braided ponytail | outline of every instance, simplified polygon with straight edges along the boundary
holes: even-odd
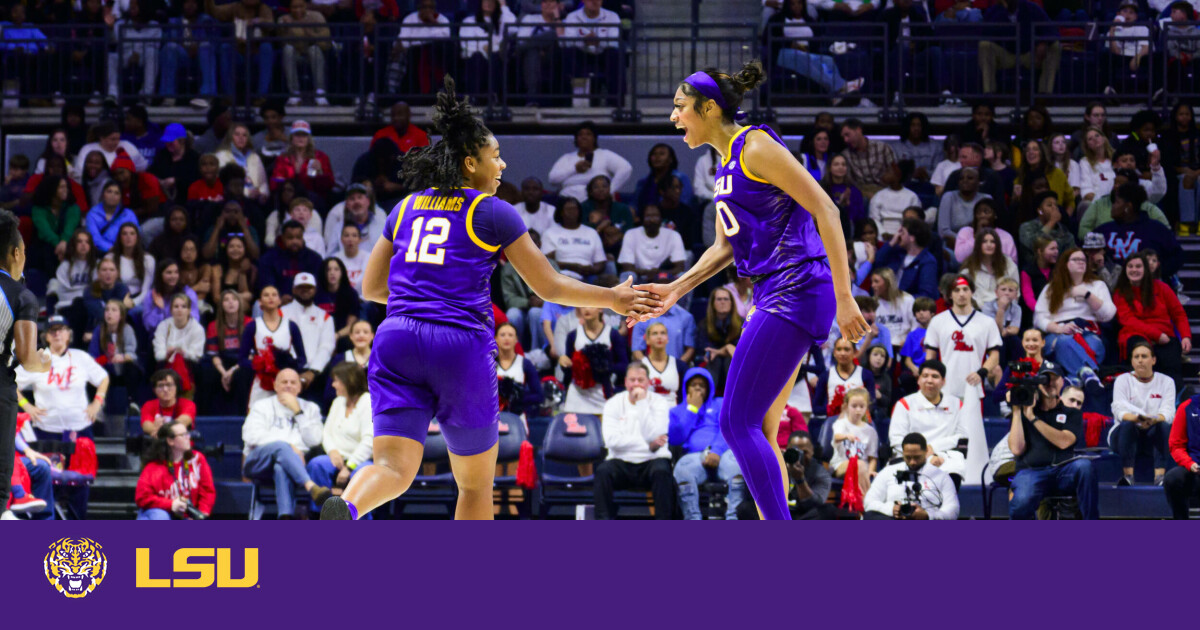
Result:
[[[444,79],[444,87],[438,94],[432,118],[434,133],[440,135],[441,139],[433,145],[414,149],[404,156],[399,176],[403,183],[411,189],[419,190],[427,188],[456,189],[463,187],[462,162],[469,156],[476,156],[492,134],[473,112],[466,98],[459,100],[455,92],[455,82],[448,73]]]

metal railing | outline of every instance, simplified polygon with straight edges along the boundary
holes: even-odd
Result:
[[[1040,73],[1027,75],[1027,90],[1048,106],[1102,97],[1112,101],[1151,105],[1161,71],[1162,58],[1155,52],[1159,47],[1156,39],[1157,25],[1149,22],[1134,24],[1146,28],[1147,36],[1112,35],[1113,23],[1079,22],[1059,22],[1034,25],[1030,47],[1036,50],[1039,46],[1046,52]],[[1133,64],[1137,51],[1144,45],[1151,51]],[[1049,71],[1058,73],[1052,82],[1046,75]],[[1056,57],[1060,60],[1055,68],[1050,65]]]
[[[955,99],[987,99],[1000,106],[1025,107],[1037,100],[1052,105],[1098,99],[1160,105],[1176,99],[1200,97],[1196,60],[1187,56],[1200,51],[1200,24],[1147,23],[1151,53],[1132,71],[1128,58],[1111,52],[1111,44],[1134,44],[1146,38],[1109,36],[1109,23],[1044,23],[1023,38],[1014,24],[910,24],[893,34],[883,22],[812,23],[813,36],[795,40],[775,31],[759,34],[757,24],[701,24],[684,19],[675,24],[628,24],[605,41],[556,34],[560,24],[536,34],[530,25],[514,24],[492,34],[465,33],[464,25],[439,25],[437,37],[394,22],[370,27],[357,23],[327,25],[330,34],[314,52],[311,38],[283,23],[239,33],[230,24],[210,23],[198,26],[161,25],[158,31],[111,30],[99,25],[36,26],[44,38],[7,30],[0,34],[0,69],[5,103],[38,104],[49,99],[184,101],[225,97],[244,107],[263,99],[324,98],[336,105],[360,105],[360,115],[370,115],[389,101],[403,99],[419,104],[431,103],[445,73],[454,74],[461,90],[492,114],[513,106],[607,107],[620,117],[636,118],[645,99],[670,99],[680,80],[698,68],[713,66],[735,69],[748,59],[761,57],[768,72],[768,85],[744,107],[754,113],[797,105],[828,104],[839,97],[840,82],[863,78],[859,95],[884,106],[929,106]]]
[[[945,104],[946,102],[987,100],[998,106],[1019,107],[1017,67],[1000,68],[1008,63],[993,64],[997,57],[1019,59],[1025,52],[1015,24],[1000,24],[944,22],[931,25],[911,25],[908,31],[896,34],[888,74],[897,78],[895,88],[903,106]],[[985,76],[985,70],[996,70]]]
[[[845,96],[844,89],[846,82],[862,80],[856,96],[869,99],[879,105],[884,104],[893,87],[893,74],[887,71],[890,52],[887,45],[887,24],[874,22],[864,23],[843,22],[824,24],[812,24],[813,36],[801,39],[786,37],[782,32],[766,32],[760,50],[768,76],[768,83],[763,99],[768,110],[777,106],[836,102]]]

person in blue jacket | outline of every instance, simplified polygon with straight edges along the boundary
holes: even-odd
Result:
[[[728,485],[726,520],[736,520],[737,508],[747,496],[747,490],[738,463],[721,434],[719,422],[723,399],[714,397],[715,388],[711,374],[705,368],[692,368],[685,373],[686,398],[684,402],[670,410],[668,440],[671,446],[681,447],[686,452],[675,465],[674,477],[679,489],[678,496],[684,518],[688,520],[700,520],[699,485],[717,478]]]
[[[115,243],[121,228],[125,223],[131,223],[136,227],[138,223],[137,217],[131,209],[122,207],[122,193],[120,185],[114,180],[110,180],[103,185],[100,201],[86,215],[86,227],[91,236],[96,248],[103,253],[108,253]]]
[[[904,219],[901,227],[889,243],[884,245],[876,255],[873,269],[887,267],[892,269],[898,279],[898,288],[916,297],[928,297],[935,300],[938,296],[938,276],[937,261],[928,249],[932,239],[931,230],[925,222],[914,217]]]

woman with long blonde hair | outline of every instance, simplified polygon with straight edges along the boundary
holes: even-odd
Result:
[[[245,197],[264,203],[270,196],[268,177],[263,162],[254,148],[249,127],[245,123],[235,122],[230,127],[215,153],[221,168],[232,162],[245,169]]]
[[[1115,175],[1111,160],[1114,154],[1114,149],[1105,135],[1099,128],[1089,127],[1085,133],[1082,149],[1083,156],[1079,162],[1080,170],[1080,180],[1079,184],[1081,200],[1089,203],[1100,197],[1108,195],[1112,191]]]
[[[735,295],[728,287],[719,287],[710,292],[705,319],[700,323],[696,349],[698,360],[702,356],[715,383],[716,396],[723,396],[724,384],[736,345],[741,336],[744,321],[735,306]]]
[[[899,289],[896,277],[892,269],[884,267],[872,271],[870,275],[871,288],[878,303],[875,322],[888,328],[896,352],[898,352],[908,334],[916,325],[913,310],[914,296]]]

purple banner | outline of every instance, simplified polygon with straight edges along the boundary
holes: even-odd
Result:
[[[3,580],[4,628],[42,627],[47,623],[94,627],[202,627],[229,630],[251,627],[296,628],[373,626],[409,628],[436,622],[438,628],[547,627],[605,627],[619,630],[700,622],[707,628],[810,627],[814,623],[832,623],[839,630],[875,624],[934,625],[955,628],[1040,626],[1052,622],[1083,628],[1196,623],[1187,603],[1195,593],[1196,527],[1186,523],[1142,522],[1066,523],[805,523],[499,522],[489,524],[418,521],[379,521],[351,523],[194,522],[190,523],[76,522],[4,524]]]

